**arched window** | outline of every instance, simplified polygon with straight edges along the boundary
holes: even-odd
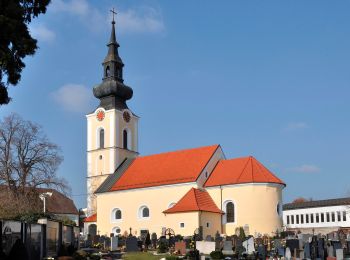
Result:
[[[147,218],[145,217],[149,217],[149,210],[146,206],[142,211],[142,217]]]
[[[142,206],[141,208],[140,206],[139,213],[139,217],[142,218],[149,218],[150,216],[150,212],[148,207],[146,206]]]
[[[121,219],[122,218],[122,214],[120,209],[117,209],[115,212],[115,219]]]
[[[99,134],[99,148],[104,148],[104,129],[100,129]]]
[[[124,129],[123,132],[123,147],[124,149],[128,149],[128,133],[126,129]]]
[[[226,221],[227,223],[231,223],[235,222],[235,217],[234,206],[233,202],[228,202],[226,205]]]
[[[110,77],[110,68],[111,67],[107,66],[105,72],[105,77]]]

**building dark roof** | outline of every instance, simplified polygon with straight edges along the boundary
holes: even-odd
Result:
[[[58,191],[54,189],[46,188],[36,188],[36,192],[39,194],[48,192],[52,192],[52,196],[46,198],[46,211],[50,213],[57,214],[67,214],[78,215],[78,211],[73,201],[65,195]],[[0,194],[5,194],[8,192],[7,188],[8,187],[4,185],[0,185]],[[40,201],[38,195],[37,200]]]
[[[283,210],[287,210],[302,209],[307,208],[324,207],[335,206],[346,205],[350,205],[350,197],[345,198],[329,199],[325,200],[309,201],[297,203],[288,203],[283,205]]]
[[[100,186],[95,192],[96,193],[100,193],[107,192],[111,189],[115,182],[119,179],[132,163],[135,159],[136,158],[126,158],[118,167],[114,173],[107,177],[107,178]]]

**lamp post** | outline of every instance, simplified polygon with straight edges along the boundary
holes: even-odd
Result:
[[[45,215],[46,212],[46,198],[50,197],[52,196],[52,192],[44,192],[46,193],[41,193],[39,196],[40,199],[43,200],[43,211]]]

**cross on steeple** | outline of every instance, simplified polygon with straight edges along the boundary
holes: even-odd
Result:
[[[118,14],[117,13],[114,9],[113,7],[112,10],[109,11],[112,13],[112,22],[114,23],[115,22],[114,19],[114,15]]]

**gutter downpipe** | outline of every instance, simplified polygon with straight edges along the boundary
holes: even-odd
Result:
[[[220,209],[222,212],[222,187],[220,184],[220,201],[221,199],[220,204]],[[223,234],[223,216],[221,213],[221,234]]]

